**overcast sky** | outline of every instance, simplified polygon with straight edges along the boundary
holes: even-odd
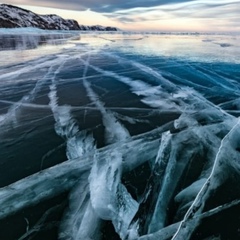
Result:
[[[1,3],[14,4],[41,14],[45,14],[54,13],[62,16],[66,18],[74,18],[81,24],[93,24],[110,25],[118,27],[124,30],[175,31],[240,31],[240,1],[232,0],[125,0],[127,1],[119,0],[47,0],[9,0]]]

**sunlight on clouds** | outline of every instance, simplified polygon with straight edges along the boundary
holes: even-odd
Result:
[[[240,31],[240,26],[232,23],[239,22],[240,2],[236,1],[230,2],[225,0],[221,0],[216,3],[208,1],[196,1],[185,3],[172,4],[161,6],[145,8],[136,8],[118,11],[111,13],[106,13],[105,15],[120,22],[124,23],[124,28],[130,30],[144,30],[144,29],[152,31]]]
[[[205,29],[204,25],[199,24],[201,23],[196,22],[193,23],[191,19],[179,19],[177,22],[173,19],[162,19],[164,20],[147,21],[139,22],[134,24],[134,29],[138,30],[139,31],[143,30],[154,31],[197,31],[204,31]],[[127,27],[129,26],[125,25],[125,29],[127,29],[131,30],[132,27]]]

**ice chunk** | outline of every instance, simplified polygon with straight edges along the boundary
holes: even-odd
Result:
[[[194,230],[198,225],[200,221],[195,221],[194,224],[189,225],[187,220],[194,217],[202,212],[207,200],[211,195],[225,180],[228,176],[226,172],[227,171],[223,171],[224,168],[228,169],[230,165],[232,170],[239,172],[239,163],[240,155],[239,151],[240,143],[240,119],[235,123],[229,133],[222,139],[221,144],[218,150],[209,176],[200,190],[197,195],[194,201],[188,210],[183,219],[178,229],[173,238],[174,239],[189,239],[191,236]],[[231,159],[231,161],[228,160]]]
[[[122,163],[122,158],[121,154],[114,151],[105,161],[100,164],[96,156],[95,162],[92,168],[91,173],[89,178],[90,184],[91,201],[94,208],[99,216],[100,217],[105,220],[111,220],[113,216],[113,209],[115,205],[115,201],[118,185],[120,183]]]
[[[179,193],[175,196],[175,200],[179,205],[180,203],[179,210],[180,212],[182,207],[183,208],[186,209],[186,205],[189,205],[195,198],[202,187],[206,181],[206,178],[202,178],[191,184],[191,185],[184,189]]]
[[[98,232],[100,224],[100,220],[95,213],[91,205],[89,191],[89,186],[88,181],[89,171],[80,176],[78,184],[74,187],[70,194],[69,201],[69,208],[65,214],[60,226],[59,235],[59,239],[68,239],[70,238],[74,240],[83,239],[81,240],[88,239],[98,239],[97,236],[100,237]]]
[[[198,136],[194,132],[189,130],[181,132],[174,136],[174,135],[171,136],[171,151],[166,155],[167,159],[167,164],[166,169],[163,176],[162,183],[160,186],[160,190],[158,194],[158,198],[154,210],[150,223],[148,227],[148,233],[152,233],[159,230],[165,226],[168,217],[167,210],[171,201],[174,197],[174,194],[178,187],[181,182],[181,179],[184,178],[185,171],[190,168],[194,161],[198,164],[199,159],[197,156],[203,155],[203,147]],[[159,152],[167,152],[163,150],[165,147],[169,148],[169,144],[163,144],[163,149]],[[168,139],[167,143],[170,139]]]
[[[92,135],[87,133],[86,131],[82,131],[75,134],[75,135],[67,140],[67,152],[66,152],[68,160],[75,159],[83,157],[82,156],[91,154],[94,155],[96,149],[95,142],[95,141]]]
[[[42,201],[50,198],[62,193],[70,190],[79,180],[79,176],[86,171],[89,171],[92,162],[88,160],[86,161],[83,160],[79,162],[75,161],[68,161],[45,170],[39,172],[3,188],[0,189],[0,219],[15,213],[20,210],[29,206],[33,206]]]
[[[193,117],[189,116],[189,114],[183,113],[179,118],[174,121],[174,127],[177,129],[183,129],[189,127],[195,126],[199,124],[198,123]]]
[[[100,161],[96,158],[93,166],[91,172],[89,179],[90,185],[90,197],[93,208],[99,217],[104,220],[111,220],[117,233],[118,233],[123,240],[128,235],[128,229],[132,220],[138,209],[138,204],[131,196],[128,192],[123,184],[121,184],[122,164],[122,155],[114,150],[104,161]]]

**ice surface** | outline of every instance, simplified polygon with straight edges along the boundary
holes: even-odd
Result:
[[[42,45],[53,44],[51,45],[63,44],[68,40],[74,39],[78,39],[80,38],[78,33],[74,32],[54,31],[44,30],[37,28],[29,27],[25,27],[27,28],[1,28],[0,31],[0,51],[6,51],[15,50],[20,51],[28,49],[34,49]],[[19,17],[18,13],[16,16]],[[32,20],[29,21],[33,21],[33,18]]]
[[[240,145],[239,98],[240,94],[238,61],[231,54],[237,42],[229,38],[217,39],[213,36],[204,36],[186,35],[180,45],[178,36],[150,36],[98,35],[84,35],[82,42],[77,42],[73,48],[62,49],[60,54],[42,57],[26,62],[0,67],[0,127],[2,179],[7,178],[4,171],[11,172],[14,168],[10,164],[17,155],[15,168],[22,164],[27,177],[0,189],[0,220],[5,221],[6,217],[14,218],[23,212],[24,229],[19,235],[21,239],[30,238],[35,234],[41,234],[53,225],[58,229],[58,238],[63,240],[72,239],[116,239],[133,240],[142,239],[208,239],[215,235],[231,238],[228,234],[238,234],[234,224],[238,218],[239,199]],[[35,218],[40,220],[33,223],[27,214],[28,208],[34,209],[39,204],[47,205],[64,193],[68,193],[67,206],[58,222],[52,222],[48,214],[55,211],[53,206],[48,206]],[[217,58],[209,64],[209,60],[203,60],[210,54],[206,52],[194,55],[208,44],[208,50]],[[170,44],[175,39],[173,58],[168,56],[169,52],[164,43]],[[183,47],[190,40],[194,42],[193,54]],[[226,61],[222,62],[216,49],[230,55]],[[220,48],[215,42],[232,44],[229,48]],[[48,165],[60,163],[42,171],[43,159]],[[152,44],[157,42],[162,47],[152,52]],[[25,156],[31,156],[31,161],[24,161]],[[125,39],[138,40],[142,41],[125,41]],[[36,146],[42,153],[35,152]],[[114,40],[106,44],[106,39]],[[150,48],[148,53],[146,46]],[[33,167],[34,171],[28,171]]]
[[[106,143],[112,143],[124,140],[130,136],[130,135],[127,129],[123,126],[121,124],[115,117],[113,113],[109,110],[106,110],[103,103],[99,100],[99,96],[93,91],[90,84],[86,79],[86,75],[89,65],[89,55],[88,57],[88,61],[86,62],[85,63],[85,67],[83,75],[83,84],[86,89],[88,95],[90,99],[95,105],[99,110],[101,113],[103,118],[103,122],[105,129],[105,133]]]

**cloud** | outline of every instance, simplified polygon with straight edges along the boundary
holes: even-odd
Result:
[[[105,16],[116,20],[127,22],[138,22],[142,20],[145,21],[150,21],[168,19],[172,18],[173,19],[188,18],[197,19],[206,18],[213,19],[218,19],[229,18],[229,20],[233,18],[237,18],[238,19],[240,7],[240,1],[231,2],[224,0],[218,2],[220,3],[213,3],[208,1],[204,1],[198,0],[200,1],[194,1],[187,3],[178,4],[164,5],[157,6],[145,8],[136,8],[121,10],[114,12],[108,13],[104,13]]]
[[[134,19],[130,17],[119,16],[119,17],[114,18],[123,23],[131,23],[136,22],[136,19]]]
[[[90,6],[90,8],[94,11],[101,12],[105,12],[105,13],[109,12],[113,12],[122,10],[126,10],[136,8],[149,8],[153,7],[166,5],[179,3],[192,2],[197,0],[137,0],[139,1],[133,0],[124,1],[120,0],[103,0],[109,3],[104,4],[101,0],[102,5],[103,3],[104,5],[104,6],[93,4],[95,5]]]
[[[200,18],[219,19],[237,17],[239,14],[240,6],[240,2],[235,2],[215,3],[203,3],[199,2],[201,3],[197,3],[187,6],[183,7],[185,8],[171,9],[170,11],[176,18],[180,17],[184,17],[187,16],[193,18]],[[166,8],[165,11],[167,11]]]
[[[92,11],[108,13],[121,10],[125,10],[139,7],[146,8],[166,5],[179,3],[183,3],[196,1],[198,0],[137,0],[139,1],[133,0],[124,1],[120,0],[80,0],[82,1],[76,0],[67,0],[69,1],[61,0],[38,1],[28,0],[10,0],[6,3],[13,4],[30,5],[34,6],[51,7],[66,9],[71,10],[76,10],[91,9]]]

